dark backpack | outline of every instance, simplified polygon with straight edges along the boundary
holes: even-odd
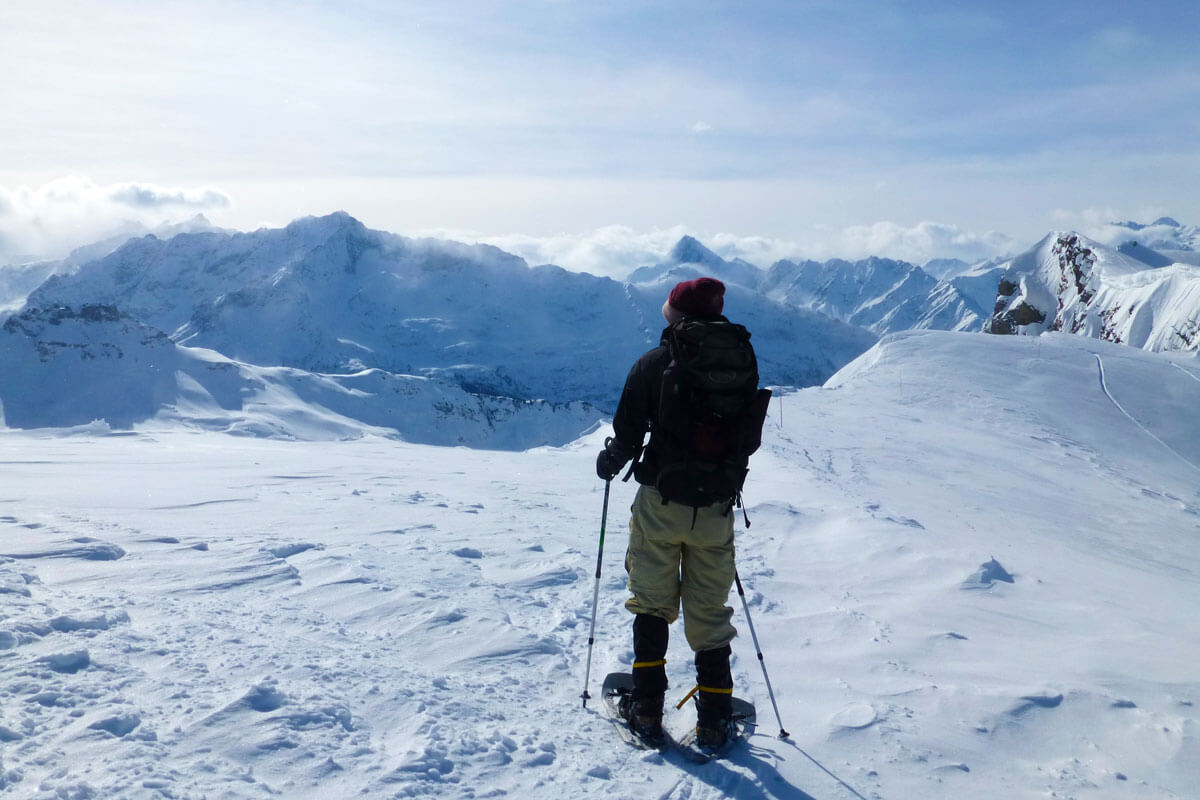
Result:
[[[656,487],[666,500],[696,507],[723,501],[733,503],[738,496],[748,471],[748,458],[761,445],[761,433],[771,395],[770,390],[758,388],[757,362],[747,329],[726,320],[685,319],[669,327],[666,338],[671,360],[663,375],[657,421],[651,437],[658,474]]]

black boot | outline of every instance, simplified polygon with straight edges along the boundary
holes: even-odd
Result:
[[[654,747],[665,743],[666,737],[662,724],[664,699],[664,694],[650,695],[639,695],[634,692],[621,696],[618,705],[620,714],[627,722],[633,734]]]
[[[709,692],[702,687],[696,696],[697,712],[696,745],[702,750],[718,751],[724,748],[732,733],[731,706],[731,694]]]
[[[668,644],[669,626],[665,619],[650,615],[640,614],[635,617],[633,625],[634,657],[632,693],[622,700],[620,709],[623,717],[628,721],[631,731],[644,740],[657,744],[665,740],[662,724],[664,697],[667,686],[665,667],[665,656]]]
[[[697,715],[696,743],[700,748],[714,751],[722,749],[727,743],[732,731],[732,680],[729,662],[731,648],[727,645],[721,648],[698,652],[695,657],[699,690],[696,695]]]

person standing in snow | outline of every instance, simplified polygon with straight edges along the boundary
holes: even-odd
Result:
[[[668,495],[670,482],[661,480],[672,456],[660,410],[671,406],[662,402],[664,373],[673,363],[670,342],[673,329],[692,320],[718,321],[749,339],[749,334],[723,317],[725,287],[720,281],[706,277],[676,284],[661,310],[668,324],[660,344],[640,357],[629,372],[613,422],[614,434],[597,457],[597,475],[606,482],[616,476],[630,459],[640,455],[631,472],[640,485],[631,508],[630,537],[625,562],[631,596],[624,605],[633,615],[633,691],[623,699],[622,710],[632,731],[645,740],[661,743],[664,696],[667,685],[665,664],[670,624],[677,619],[682,602],[685,636],[694,653],[697,682],[697,745],[714,749],[723,747],[729,735],[733,683],[730,668],[731,642],[738,633],[731,623],[733,609],[726,604],[735,576],[733,508],[745,472],[741,468],[729,496],[702,506]],[[752,391],[757,390],[757,367],[752,372]],[[643,450],[643,441],[648,431],[651,439]]]

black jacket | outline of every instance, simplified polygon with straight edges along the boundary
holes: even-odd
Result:
[[[629,372],[613,421],[616,442],[624,453],[635,455],[640,452],[647,432],[651,433],[651,441],[635,468],[634,476],[639,483],[652,486],[656,484],[658,472],[654,455],[654,441],[653,432],[657,424],[663,373],[671,361],[665,329],[659,346],[647,352],[637,360]]]

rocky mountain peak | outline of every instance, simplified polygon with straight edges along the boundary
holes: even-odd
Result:
[[[671,262],[678,263],[690,263],[714,266],[724,264],[724,260],[693,237],[685,234],[676,244],[670,252],[668,257]]]

